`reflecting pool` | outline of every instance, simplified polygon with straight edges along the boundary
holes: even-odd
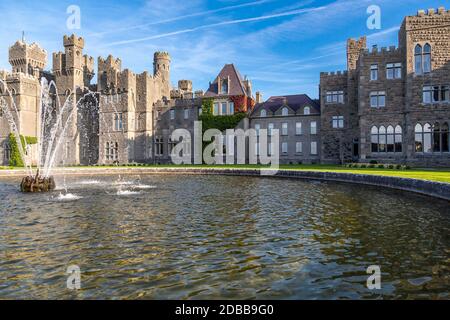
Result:
[[[356,185],[272,178],[180,175],[150,175],[144,176],[75,177],[57,183],[66,187],[48,194],[21,194],[18,190],[19,179],[0,179],[0,299],[26,298],[51,299],[331,299],[345,298],[356,299],[450,298],[450,209],[449,202],[406,192]],[[366,287],[367,267],[377,264],[381,269],[381,290],[370,290]],[[81,270],[81,291],[67,290],[67,268],[77,264]]]

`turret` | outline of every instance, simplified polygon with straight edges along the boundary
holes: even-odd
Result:
[[[70,36],[64,35],[63,42],[65,50],[65,62],[66,70],[70,71],[72,69],[76,69],[82,71],[83,69],[83,56],[84,40],[82,37],[78,37],[73,34]]]
[[[43,49],[37,44],[33,43],[30,45],[26,44],[23,39],[22,41],[17,41],[14,45],[9,48],[9,61],[12,67],[12,72],[18,72],[37,77],[39,77],[41,71],[44,69],[47,62],[47,52]]]
[[[169,83],[170,83],[170,67],[171,59],[169,53],[165,52],[156,52],[154,55],[154,72],[155,76],[158,72],[161,75],[162,79]]]

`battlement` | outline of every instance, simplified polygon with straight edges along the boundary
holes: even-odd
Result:
[[[85,44],[84,40],[82,37],[78,37],[73,34],[70,36],[64,35],[63,39],[63,43],[64,47],[71,46],[76,46],[82,48],[84,48],[84,44]]]
[[[380,50],[377,46],[373,46],[371,50],[367,49],[363,49],[362,52],[364,56],[377,56],[388,55],[399,54],[401,51],[402,50],[398,47],[394,46],[386,47],[382,47]]]
[[[445,7],[440,7],[436,10],[433,8],[429,8],[428,10],[424,10],[422,9],[417,11],[417,17],[421,17],[439,15],[450,15],[450,10],[446,10]]]
[[[17,67],[21,68],[24,72],[28,72],[28,66],[42,70],[45,66],[47,62],[47,51],[41,47],[37,43],[33,43],[29,45],[22,41],[18,41],[9,48],[9,61],[12,66],[17,68]]]
[[[347,77],[348,73],[347,69],[342,71],[330,72],[321,72],[320,75],[321,78],[330,77]]]
[[[6,80],[11,81],[18,80],[22,81],[23,80],[29,80],[36,81],[36,78],[33,76],[25,73],[19,72],[14,72],[6,75]]]
[[[89,72],[93,72],[94,70],[94,63],[95,65],[94,59],[93,57],[86,55],[84,55],[83,58],[83,65]]]
[[[171,59],[170,54],[168,52],[164,51],[158,51],[154,53],[154,60],[164,59],[169,60]]]
[[[183,91],[188,92],[192,92],[193,88],[193,84],[191,80],[179,80],[178,83],[178,88]]]
[[[102,70],[113,68],[111,69],[117,69],[115,70],[120,71],[122,67],[122,63],[120,58],[115,58],[111,55],[107,55],[109,56],[105,59],[101,58],[103,57],[98,57],[98,68]]]

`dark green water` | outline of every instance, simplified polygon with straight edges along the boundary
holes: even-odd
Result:
[[[18,193],[17,179],[1,179],[0,187],[0,299],[141,299],[331,299],[344,298],[357,299],[450,298],[450,207],[448,202],[405,192],[354,185],[267,178],[167,175],[129,176],[122,178],[126,184],[116,185],[117,177],[83,177],[67,181],[69,192],[77,197],[59,198],[60,191],[43,195]],[[71,291],[66,288],[67,266],[76,264],[81,268],[81,291]],[[367,269],[369,265],[379,265],[382,271],[381,290],[366,289]]]

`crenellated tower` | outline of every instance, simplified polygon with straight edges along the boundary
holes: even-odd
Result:
[[[38,77],[45,67],[47,62],[47,52],[43,49],[36,43],[28,44],[23,41],[17,41],[14,45],[9,48],[9,63],[11,64],[13,73],[22,73],[36,77]]]
[[[53,71],[58,92],[61,103],[66,101],[72,105],[66,109],[68,113],[62,116],[67,119],[72,111],[70,125],[65,134],[66,136],[64,148],[64,162],[67,164],[76,164],[80,163],[80,155],[83,151],[80,148],[80,131],[83,130],[80,112],[76,110],[78,101],[89,87],[91,81],[94,75],[94,59],[87,55],[83,55],[84,43],[84,39],[73,34],[70,36],[64,35],[63,40],[64,52],[53,53]]]

